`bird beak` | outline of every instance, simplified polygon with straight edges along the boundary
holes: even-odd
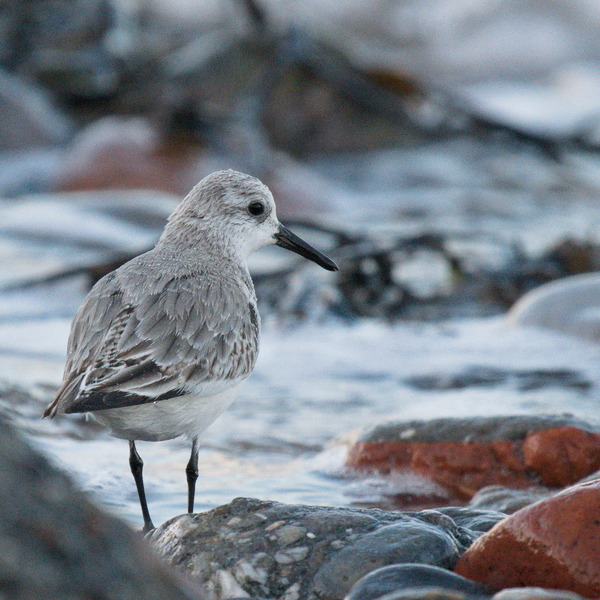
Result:
[[[274,236],[276,241],[276,245],[296,253],[314,262],[325,269],[331,271],[337,271],[338,267],[333,261],[307,243],[284,226],[280,224],[278,232]]]

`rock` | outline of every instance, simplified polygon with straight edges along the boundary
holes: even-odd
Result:
[[[531,487],[526,489],[513,489],[498,485],[491,485],[483,488],[478,491],[469,502],[468,506],[474,508],[493,510],[508,514],[511,514],[533,503],[550,496],[552,492],[546,488]]]
[[[368,574],[355,584],[345,600],[376,600],[393,592],[411,590],[413,597],[422,597],[423,593],[434,588],[457,592],[470,596],[490,596],[491,590],[487,586],[477,583],[444,569],[428,565],[414,564],[399,564],[381,568]]]
[[[546,387],[555,387],[588,390],[593,384],[579,373],[571,370],[559,369],[511,370],[485,366],[470,366],[457,373],[441,373],[413,376],[405,380],[408,385],[419,390],[453,390],[476,386],[481,387],[497,387],[508,382],[522,391],[534,390]]]
[[[423,511],[424,513],[428,512],[432,514],[442,514],[451,519],[456,525],[461,533],[465,534],[472,535],[476,538],[489,530],[505,517],[504,513],[494,510],[490,510],[462,507],[451,507],[442,507],[432,511]],[[465,544],[470,545],[473,539]]]
[[[388,512],[377,510],[290,505],[253,499],[239,498],[228,504],[202,514],[180,516],[165,523],[152,534],[152,541],[156,548],[171,564],[197,582],[204,584],[214,600],[229,597],[233,594],[270,598],[293,598],[300,600],[317,597],[323,600],[340,600],[360,577],[378,568],[395,563],[425,563],[450,569],[459,556],[477,535],[439,510],[413,513]],[[456,514],[466,524],[470,517],[468,511]],[[483,511],[473,511],[470,516],[481,520]],[[493,513],[488,513],[490,519],[497,520]]]
[[[51,600],[59,598],[80,599],[119,600],[126,598],[142,598],[168,600],[199,600],[205,596],[200,589],[186,583],[158,559],[141,536],[113,517],[102,512],[60,472],[41,455],[26,444],[8,422],[5,414],[0,411],[0,465],[0,513],[2,517],[0,532],[0,598]]]
[[[58,110],[40,88],[24,79],[0,69],[0,150],[21,150],[38,146],[51,146],[59,144],[66,140],[71,131],[71,125],[67,117]]]
[[[508,314],[508,321],[514,325],[525,327],[535,327],[553,330],[579,337],[595,340],[600,339],[600,276],[596,273],[587,273],[563,278],[543,285],[526,294],[513,306]]]
[[[523,587],[521,588],[509,588],[502,590],[493,596],[491,600],[582,600],[581,596],[574,593],[561,590],[546,589],[534,587]]]
[[[152,247],[158,238],[167,218],[180,199],[164,193],[150,190],[133,190],[125,191],[103,190],[105,191],[33,195],[20,198],[18,202],[0,204],[0,231],[5,249],[5,259],[0,265],[0,287],[5,289],[51,280],[70,273],[92,271],[109,263],[130,258]]]
[[[10,30],[0,49],[2,64],[12,71],[26,75],[49,87],[58,94],[89,98],[102,97],[115,91],[119,78],[116,56],[108,49],[109,44],[106,36],[116,27],[118,9],[112,0],[76,0],[72,2],[42,0],[32,3],[24,3],[17,0],[8,0],[0,18],[0,31]]]
[[[600,434],[586,422],[567,416],[523,416],[482,417],[384,423],[364,432],[349,452],[346,463],[349,468],[387,473],[408,470],[429,478],[449,490],[457,500],[470,499],[478,490],[487,485],[498,484],[519,489],[542,484],[556,488],[571,484],[600,468]]]
[[[567,485],[579,480],[600,468],[600,434],[582,430],[572,426],[565,426],[534,432],[527,436],[523,444],[523,450],[525,465],[537,473],[545,485],[552,487],[559,487]]]
[[[59,190],[123,189],[132,188],[153,189],[173,192],[183,196],[207,173],[203,172],[199,156],[186,147],[170,146],[164,143],[157,129],[144,117],[130,117],[110,116],[96,120],[78,133],[67,151],[60,171],[57,176],[57,186]]]
[[[440,528],[435,526],[409,522],[384,526],[333,554],[321,567],[314,577],[314,589],[319,597],[335,599],[342,597],[349,587],[357,578],[382,566],[402,562],[420,562],[448,567],[453,562],[457,548],[456,541]]]
[[[600,597],[600,560],[598,550],[600,546],[600,479],[571,487],[549,498],[525,508],[506,518],[476,541],[462,557],[456,567],[455,572],[472,579],[495,587],[534,586],[567,590],[592,598]]]

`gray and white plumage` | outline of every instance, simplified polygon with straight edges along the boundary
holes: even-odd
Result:
[[[51,417],[59,413],[91,412],[118,438],[155,441],[185,435],[194,436],[209,425],[232,402],[232,393],[251,372],[257,357],[260,322],[254,289],[246,264],[249,254],[265,245],[277,243],[280,228],[271,192],[257,179],[231,170],[213,173],[200,182],[175,210],[155,248],[125,264],[99,281],[90,292],[74,319],[69,340],[63,384],[45,413]],[[264,213],[257,217],[248,214],[247,207],[252,202],[264,203]]]
[[[188,511],[192,513],[198,460],[197,438],[233,401],[242,383],[252,372],[258,353],[260,321],[253,284],[247,266],[248,255],[264,246],[274,244],[293,251],[330,270],[338,269],[333,262],[281,225],[277,219],[274,200],[267,186],[251,176],[229,170],[212,173],[194,187],[169,218],[167,225],[155,248],[123,265],[97,282],[74,318],[69,339],[63,383],[44,415],[52,417],[60,413],[90,413],[115,436],[130,441],[130,465],[138,490],[146,531],[153,528],[145,496],[142,473],[143,462],[135,449],[135,440],[158,441],[185,435],[192,439],[192,453],[186,470],[188,481]]]

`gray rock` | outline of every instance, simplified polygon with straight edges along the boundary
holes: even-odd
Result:
[[[469,502],[469,507],[487,510],[498,511],[508,514],[511,514],[533,503],[548,497],[556,492],[540,487],[533,487],[525,489],[513,489],[498,485],[491,485],[483,488],[478,491]]]
[[[54,600],[60,598],[72,600],[135,600],[140,598],[162,600],[199,600],[204,597],[201,590],[186,583],[156,557],[141,536],[119,521],[94,507],[84,494],[75,488],[67,477],[49,464],[45,458],[26,444],[7,421],[6,413],[0,413],[0,515],[0,598],[15,600]]]
[[[421,442],[435,442],[520,440],[530,433],[557,427],[573,426],[586,431],[597,431],[589,422],[566,415],[525,415],[459,418],[445,418],[422,421],[392,421],[381,424],[367,430],[359,437],[358,442],[373,443],[398,441]]]
[[[376,600],[469,600],[471,597],[461,592],[449,590],[444,588],[432,587],[414,587],[398,590],[380,597]]]
[[[314,588],[318,597],[334,599],[342,597],[356,580],[367,573],[386,565],[409,562],[432,564],[450,568],[454,565],[460,554],[460,549],[456,540],[441,528],[415,521],[383,526],[371,534],[364,536],[336,553],[322,565],[315,575]]]
[[[39,87],[24,79],[0,69],[0,150],[21,150],[38,146],[50,146],[63,143],[71,132],[71,124],[65,115],[61,113]]]
[[[549,387],[569,388],[579,390],[588,390],[593,384],[581,374],[571,370],[555,369],[512,370],[486,366],[474,365],[455,373],[436,373],[411,377],[405,380],[408,385],[420,390],[451,390],[477,386],[482,387],[496,387],[509,381],[520,390],[526,391]]]
[[[576,593],[565,590],[551,589],[547,589],[536,587],[523,587],[519,588],[509,588],[502,590],[493,596],[491,600],[583,600],[583,598]]]
[[[480,535],[490,530],[495,524],[506,516],[503,512],[490,509],[486,510],[481,507],[474,508],[474,507],[452,507],[443,507],[436,509],[436,511],[450,517],[460,529],[464,529],[476,534]]]
[[[410,593],[410,597],[420,597],[425,591],[433,588],[438,590],[459,592],[465,595],[478,597],[491,595],[491,591],[488,587],[465,578],[450,571],[429,565],[415,564],[398,564],[379,569],[370,573],[357,582],[347,596],[345,600],[377,600],[395,592]]]
[[[114,261],[128,259],[149,248],[154,244],[169,213],[179,200],[169,194],[147,190],[108,191],[78,192],[55,194],[39,194],[22,197],[17,201],[0,203],[0,234],[6,247],[15,258],[10,264],[6,260],[0,266],[0,288],[12,288],[42,282],[70,273],[92,271]],[[84,232],[81,223],[87,224]]]
[[[118,81],[117,59],[108,49],[107,36],[115,27],[115,4],[110,0],[39,0],[35,2],[21,2],[17,0],[8,0],[0,16],[0,31],[10,31],[0,47],[0,59],[3,65],[10,70],[30,77],[48,86],[58,93],[88,97],[103,96],[115,91]]]
[[[399,563],[426,563],[440,567],[452,568],[460,555],[479,534],[466,528],[471,518],[479,527],[484,520],[484,512],[463,509],[456,514],[463,525],[458,525],[451,516],[440,511],[425,511],[412,513],[388,512],[376,509],[362,509],[293,505],[243,498],[239,498],[228,504],[202,514],[180,516],[165,523],[151,535],[156,548],[171,564],[197,582],[204,584],[213,599],[247,595],[264,598],[340,600],[360,577],[383,566]],[[489,513],[486,524],[503,516]]]

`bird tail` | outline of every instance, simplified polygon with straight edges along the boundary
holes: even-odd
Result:
[[[79,395],[81,383],[84,375],[65,381],[56,393],[55,397],[45,410],[43,414],[43,418],[49,417],[53,419],[56,415],[64,412],[64,408],[67,402]]]

